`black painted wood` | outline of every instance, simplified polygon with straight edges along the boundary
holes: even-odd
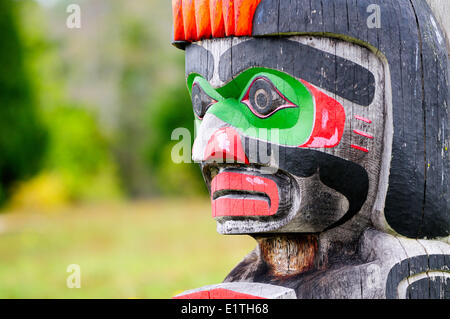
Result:
[[[450,223],[448,185],[448,172],[449,166],[448,149],[448,58],[445,43],[441,43],[430,18],[432,14],[424,0],[403,0],[393,1],[371,0],[323,0],[319,1],[299,0],[279,0],[279,11],[266,9],[275,7],[276,1],[263,0],[255,13],[254,36],[274,35],[311,34],[342,38],[352,41],[379,51],[388,61],[391,76],[394,120],[394,129],[393,152],[389,185],[386,201],[385,214],[390,225],[401,234],[411,237],[442,237],[450,234]],[[381,7],[381,28],[368,29],[367,19],[370,14],[366,10],[371,3]],[[278,32],[274,30],[274,21],[278,21]]]
[[[448,73],[441,71],[448,69],[448,59],[442,31],[436,28],[437,22],[434,26],[431,20],[432,12],[424,1],[413,0],[412,2],[417,18],[420,35],[421,60],[423,67],[423,85],[424,97],[423,104],[425,125],[424,129],[425,143],[425,176],[426,180],[423,210],[422,225],[419,231],[419,237],[434,231],[443,234],[447,233],[450,226],[450,216],[448,202],[449,193],[448,184],[448,154],[445,150],[445,134],[448,124],[448,114],[442,106],[447,105],[449,100],[448,87]]]
[[[345,98],[360,105],[367,106],[373,101],[375,89],[375,79],[371,72],[359,65],[343,58],[321,51],[300,43],[280,38],[266,38],[255,40],[250,40],[234,46],[221,56],[219,67],[219,75],[222,82],[227,82],[243,71],[249,68],[262,66],[284,71]],[[354,74],[354,78],[348,77],[344,80],[339,80],[349,73]],[[227,67],[233,57],[232,69]],[[249,55],[253,59],[247,59]],[[295,61],[293,57],[298,57]]]
[[[395,299],[399,298],[397,290],[401,281],[405,280],[421,274],[425,275],[425,278],[414,281],[406,286],[406,299],[447,299],[446,290],[450,289],[449,283],[449,278],[437,275],[435,274],[439,271],[445,271],[449,267],[445,263],[445,258],[450,257],[447,255],[422,255],[409,258],[393,266],[388,275],[386,286],[386,298],[391,299]],[[430,278],[427,273],[427,272],[430,272]]]
[[[189,59],[190,63],[186,65],[186,74],[196,73],[201,75],[208,80],[212,78],[214,70],[214,59],[212,55],[209,51],[198,45],[192,44],[186,47],[186,58]]]

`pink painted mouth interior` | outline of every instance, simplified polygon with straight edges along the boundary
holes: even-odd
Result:
[[[258,176],[232,172],[224,172],[219,174],[212,180],[211,187],[211,191],[212,213],[213,217],[232,216],[270,216],[276,214],[279,204],[279,196],[277,184],[273,180]],[[221,192],[228,195],[220,196],[214,200],[215,192]],[[253,196],[250,194],[260,194],[265,196]]]

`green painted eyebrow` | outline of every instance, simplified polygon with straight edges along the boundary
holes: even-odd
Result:
[[[192,92],[192,87],[194,83],[198,83],[203,90],[211,97],[218,101],[229,98],[241,99],[247,90],[253,79],[257,76],[265,76],[271,80],[275,86],[288,100],[297,105],[299,105],[298,90],[305,90],[304,86],[296,79],[289,75],[280,71],[266,68],[252,68],[246,70],[222,87],[215,89],[200,74],[193,73],[188,76],[187,84],[190,95]]]
[[[217,101],[221,101],[225,98],[216,90],[211,86],[209,82],[202,77],[201,76],[197,76],[195,77],[194,77],[191,85],[189,85],[189,92],[191,96],[192,94],[192,89],[193,85],[197,83],[206,94],[212,98]]]
[[[187,81],[190,93],[194,84],[198,84],[206,94],[215,99],[217,103],[212,104],[206,112],[214,115],[221,120],[229,124],[243,134],[247,136],[269,141],[278,144],[292,146],[297,146],[307,141],[312,131],[314,123],[314,102],[311,94],[304,84],[291,76],[279,71],[265,68],[253,68],[245,71],[228,83],[222,87],[214,89],[207,80],[197,74],[191,74]],[[289,101],[299,107],[285,108],[281,108],[277,111],[268,117],[262,118],[255,115],[246,104],[242,101],[253,82],[257,77],[264,77],[271,81],[277,90]],[[279,140],[275,140],[269,130],[275,128],[280,130]],[[259,129],[269,129],[268,136],[260,135]],[[196,125],[201,125],[201,120],[196,119]]]

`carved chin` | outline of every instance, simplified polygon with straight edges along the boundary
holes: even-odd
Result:
[[[323,184],[320,180],[318,174],[305,178],[300,178],[280,172],[272,175],[260,174],[257,169],[250,167],[241,167],[237,168],[228,168],[219,172],[211,182],[211,191],[212,213],[217,222],[217,231],[222,234],[286,233],[316,233],[321,232],[340,220],[349,209],[349,202],[345,196]]]

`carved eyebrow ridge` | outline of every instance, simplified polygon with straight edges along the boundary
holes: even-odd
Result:
[[[189,61],[189,63],[186,63],[186,74],[196,73],[201,75],[209,81],[213,77],[214,71],[214,58],[211,52],[199,45],[191,44],[186,49],[186,61]]]
[[[362,106],[367,106],[372,103],[375,93],[375,77],[369,70],[354,62],[294,41],[276,38],[260,38],[246,41],[230,48],[220,57],[219,68],[219,79],[225,83],[246,69],[253,67],[263,67],[277,69],[307,81],[317,86]],[[292,57],[302,57],[295,59]]]

